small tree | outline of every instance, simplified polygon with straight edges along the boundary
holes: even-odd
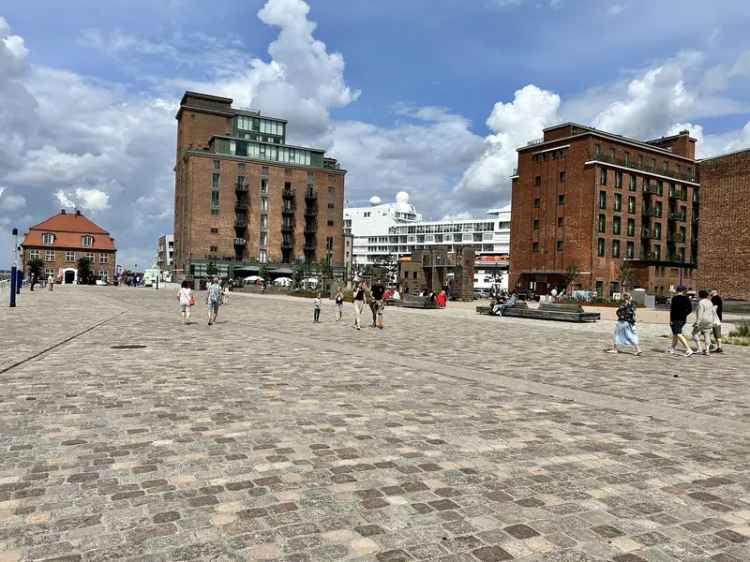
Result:
[[[262,278],[264,282],[268,282],[269,272],[268,268],[266,264],[262,264],[260,267],[259,272],[259,277],[261,277]]]
[[[218,269],[216,265],[213,261],[209,261],[206,271],[208,276],[214,276],[218,274]]]
[[[624,291],[630,288],[633,281],[634,273],[631,262],[627,260],[623,260],[620,265],[619,269],[619,273],[618,277],[623,290]]]
[[[566,269],[564,277],[565,281],[565,288],[568,293],[572,294],[573,291],[571,286],[575,281],[579,274],[579,269],[576,263],[571,263]]]
[[[305,276],[305,264],[301,263],[296,266],[293,275],[293,279],[298,287]]]
[[[93,274],[91,266],[91,260],[87,257],[82,257],[77,261],[78,276],[78,280],[79,284],[90,284],[92,280]]]
[[[33,276],[37,279],[40,279],[43,273],[44,269],[44,263],[41,259],[37,258],[32,258],[28,263],[28,267],[29,277]]]

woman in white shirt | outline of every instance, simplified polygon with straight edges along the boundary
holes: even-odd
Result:
[[[180,312],[183,323],[187,323],[189,320],[191,312],[191,308],[195,303],[193,292],[187,281],[183,281],[183,282],[177,296],[180,306]]]

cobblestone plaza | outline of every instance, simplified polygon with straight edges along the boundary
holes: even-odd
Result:
[[[362,561],[685,562],[749,562],[750,558],[750,393],[747,382],[750,348],[728,347],[724,355],[688,358],[665,355],[667,326],[642,326],[643,357],[607,354],[613,322],[581,325],[475,316],[459,311],[386,310],[386,330],[353,330],[350,307],[343,322],[334,322],[333,306],[325,302],[321,324],[313,325],[311,302],[281,297],[234,295],[214,326],[207,327],[201,296],[190,326],[180,324],[174,291],[120,288],[66,287],[53,291],[23,292],[17,309],[0,308],[0,561],[88,561],[267,560],[290,562]]]

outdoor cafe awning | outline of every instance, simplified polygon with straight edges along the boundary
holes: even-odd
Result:
[[[255,273],[259,272],[260,268],[257,266],[241,266],[243,267],[234,268],[234,272],[239,274],[248,273]]]
[[[281,267],[270,271],[271,274],[275,275],[286,276],[293,275],[294,272],[290,269],[288,268]]]

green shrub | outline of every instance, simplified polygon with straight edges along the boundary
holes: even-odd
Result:
[[[735,329],[730,333],[730,337],[746,338],[750,338],[750,322],[743,322],[745,323],[740,323],[736,325]]]

